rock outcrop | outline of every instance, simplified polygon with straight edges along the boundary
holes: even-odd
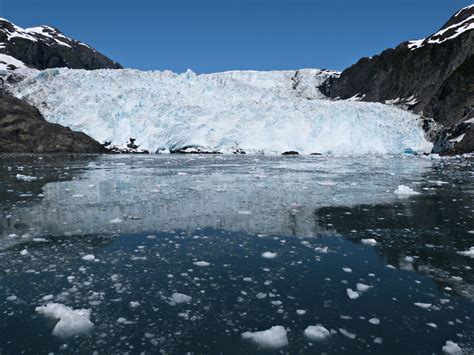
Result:
[[[461,153],[474,151],[472,126],[474,113],[474,4],[459,11],[436,33],[425,39],[404,42],[393,49],[387,49],[380,54],[369,58],[363,58],[355,64],[342,72],[339,77],[331,77],[320,86],[321,91],[332,98],[347,99],[397,104],[425,117],[434,119],[438,133],[436,139],[445,143],[434,146],[443,147],[443,153]]]
[[[78,153],[104,153],[108,151],[100,144],[85,134],[80,132],[75,132],[58,124],[49,123],[42,117],[38,110],[25,102],[10,95],[4,92],[0,92],[0,153],[57,153],[61,152]]]

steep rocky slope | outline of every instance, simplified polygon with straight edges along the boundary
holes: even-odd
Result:
[[[48,153],[57,152],[88,153],[95,153],[107,151],[102,146],[84,133],[71,131],[70,129],[57,124],[47,122],[41,115],[38,110],[25,102],[5,93],[0,93],[0,153],[23,152]]]
[[[341,73],[340,77],[331,77],[321,86],[321,90],[331,98],[354,99],[400,105],[433,120],[442,126],[436,125],[437,141],[434,150],[449,153],[474,152],[474,139],[472,126],[474,113],[474,4],[457,12],[440,30],[429,37],[420,40],[403,42],[394,49],[387,49],[380,54],[369,58],[363,58],[355,64]]]

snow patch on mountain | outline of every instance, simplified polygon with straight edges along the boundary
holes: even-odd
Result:
[[[9,55],[0,53],[0,70],[4,70],[21,69],[26,68],[26,65],[21,61]]]
[[[168,71],[106,70],[87,71],[64,69],[52,69],[39,72],[27,72],[27,79],[9,88],[16,97],[25,99],[38,108],[48,121],[61,124],[86,133],[101,142],[110,141],[114,144],[125,145],[132,136],[141,147],[150,151],[173,150],[189,146],[209,147],[213,150],[228,153],[238,147],[249,153],[281,153],[287,151],[297,151],[302,154],[319,153],[348,154],[401,153],[408,148],[418,151],[429,152],[432,146],[425,138],[418,116],[397,108],[376,103],[341,101],[334,101],[324,98],[317,88],[328,76],[338,73],[312,69],[293,71],[236,71],[197,75],[191,71],[179,74]]]

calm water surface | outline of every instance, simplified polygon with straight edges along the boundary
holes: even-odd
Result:
[[[474,258],[465,252],[474,246],[474,159],[433,160],[416,157],[358,157],[164,156],[52,156],[0,155],[0,354],[94,353],[254,353],[401,354],[439,354],[447,339],[458,343],[467,355],[474,352]],[[92,330],[80,336],[62,337],[51,334],[58,321],[37,312],[34,308],[54,302],[76,309],[91,309]],[[279,325],[287,330],[288,346],[270,351],[243,339],[241,333],[263,330]],[[307,327],[321,324],[332,333],[325,341],[311,341],[302,334]],[[393,194],[399,185],[408,186],[420,194],[407,196]],[[176,303],[175,292],[189,296],[184,303]]]

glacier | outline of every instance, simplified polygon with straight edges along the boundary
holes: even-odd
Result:
[[[196,74],[190,70],[179,74],[168,71],[142,71],[129,69],[84,71],[62,68],[39,71],[24,71],[25,79],[8,87],[10,92],[36,106],[47,120],[84,132],[100,142],[110,141],[119,146],[125,146],[131,136],[136,139],[141,148],[154,152],[163,152],[190,146],[206,147],[215,151],[230,153],[237,147],[249,153],[279,154],[286,151],[296,151],[302,154],[316,153],[342,155],[379,154],[399,154],[408,148],[420,152],[429,152],[433,146],[425,137],[421,124],[420,117],[396,107],[375,103],[326,99],[317,88],[326,78],[339,73],[327,70],[311,69],[261,72],[257,71],[233,71],[209,74]]]

